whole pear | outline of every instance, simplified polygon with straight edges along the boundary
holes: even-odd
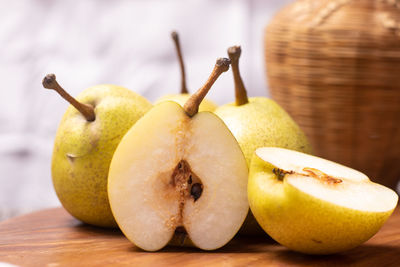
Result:
[[[286,148],[307,153],[311,153],[311,147],[304,133],[285,110],[278,105],[275,101],[265,97],[254,97],[248,98],[247,93],[240,74],[238,65],[241,52],[240,46],[233,46],[228,49],[228,54],[231,61],[231,66],[234,78],[236,102],[226,104],[217,108],[214,112],[224,121],[237,140],[245,156],[248,166],[250,166],[251,159],[256,149],[260,147],[271,146]],[[254,219],[250,212],[240,232],[243,234],[255,235],[264,233]]]
[[[188,91],[186,84],[186,77],[184,64],[183,60],[182,51],[180,45],[178,33],[174,31],[170,34],[174,42],[178,57],[180,65],[181,75],[181,90],[180,94],[172,94],[166,95],[157,100],[155,103],[156,104],[166,101],[173,101],[177,103],[183,107],[188,100],[191,96]],[[199,112],[206,111],[213,111],[218,107],[212,100],[204,99],[201,103],[199,107]]]
[[[68,107],[59,125],[55,139],[51,170],[54,187],[58,197],[63,206],[71,215],[88,224],[105,227],[113,227],[117,226],[110,208],[107,191],[107,182],[109,168],[113,154],[121,139],[134,123],[140,118],[152,107],[151,103],[141,96],[123,87],[112,85],[99,85],[91,87],[85,90],[75,99],[70,96],[59,86],[54,75],[47,75],[42,82],[45,88],[54,89],[73,105]],[[86,113],[91,113],[89,117]]]

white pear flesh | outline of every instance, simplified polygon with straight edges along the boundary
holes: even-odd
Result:
[[[257,149],[251,163],[248,187],[248,194],[250,207],[255,217],[264,230],[274,239],[281,244],[293,250],[309,254],[332,254],[353,248],[363,243],[376,234],[389,217],[397,205],[398,197],[394,191],[381,185],[374,183],[363,173],[333,162],[299,152],[275,147],[266,147]]]
[[[247,189],[247,181],[248,171],[246,162],[238,144],[223,122],[214,114],[207,112],[201,112],[190,118],[179,104],[167,101],[157,105],[138,121],[123,138],[114,155],[109,172],[108,190],[111,208],[116,221],[127,238],[143,250],[154,251],[163,248],[171,239],[177,227],[184,227],[191,242],[197,247],[207,250],[217,249],[230,241],[240,228],[248,212]],[[202,195],[196,200],[189,194],[182,198],[180,186],[189,192],[191,184],[184,182],[175,187],[172,179],[174,171],[182,160],[186,162],[203,187]]]

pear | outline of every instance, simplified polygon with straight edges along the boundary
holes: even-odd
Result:
[[[236,101],[219,107],[214,111],[226,124],[237,140],[245,156],[248,165],[250,165],[251,159],[254,152],[258,147],[273,146],[287,148],[303,152],[310,153],[311,149],[310,145],[305,135],[299,127],[293,120],[287,112],[274,101],[265,97],[254,97],[248,98],[246,90],[239,71],[239,60],[241,53],[241,46],[233,46],[228,49],[228,54],[231,61],[231,65],[234,79]],[[264,235],[264,233],[257,224],[250,212],[240,232],[241,234],[250,235]]]
[[[259,223],[268,234],[279,243],[295,251],[310,254],[331,254],[351,249],[363,243],[373,236],[382,226],[396,207],[398,196],[393,190],[372,182],[367,176],[360,172],[336,163],[300,152],[276,147],[264,147],[256,150],[251,164],[248,185],[248,197],[251,210]]]
[[[307,153],[311,153],[311,148],[304,133],[283,108],[282,108],[274,101],[265,97],[247,97],[247,93],[239,71],[239,59],[241,54],[241,50],[240,46],[233,46],[228,49],[228,53],[231,63],[235,86],[236,101],[219,107],[214,111],[226,124],[238,141],[249,165],[254,152],[258,147],[271,146],[282,147]]]
[[[157,251],[172,242],[176,245],[190,244],[205,250],[217,249],[232,239],[241,226],[248,212],[247,185],[248,170],[244,156],[237,142],[226,126],[215,114],[208,112],[198,112],[199,104],[219,75],[229,68],[229,59],[219,59],[210,77],[203,87],[190,97],[183,108],[173,101],[163,102],[155,106],[134,125],[123,138],[117,148],[111,163],[108,184],[108,191],[111,208],[117,222],[126,237],[137,246],[148,251]]]
[[[76,99],[69,95],[57,82],[54,74],[48,74],[43,81],[43,87],[50,89],[54,89],[71,104],[63,116],[56,134],[51,168],[54,187],[60,202],[71,215],[88,224],[105,227],[115,227],[116,223],[110,209],[107,192],[107,182],[109,166],[114,152],[121,139],[131,126],[152,107],[151,103],[141,96],[123,87],[112,85],[97,85],[84,90]]]
[[[184,64],[183,60],[182,51],[180,45],[178,33],[174,31],[170,34],[174,42],[178,57],[180,65],[181,75],[181,94],[172,94],[164,96],[157,100],[155,104],[165,101],[174,101],[182,106],[183,106],[191,96],[188,91],[186,84],[186,77]],[[218,106],[212,101],[204,98],[199,107],[199,111],[214,111]]]

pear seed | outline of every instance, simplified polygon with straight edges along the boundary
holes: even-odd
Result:
[[[191,194],[193,197],[195,201],[201,196],[203,189],[202,185],[199,183],[195,183],[191,188]]]

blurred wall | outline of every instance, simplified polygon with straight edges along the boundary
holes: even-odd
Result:
[[[45,73],[55,73],[61,85],[74,96],[85,88],[96,84],[107,83],[123,85],[143,95],[152,101],[165,94],[179,91],[179,70],[173,44],[170,38],[171,29],[179,32],[186,65],[189,90],[195,91],[207,78],[217,57],[226,56],[227,47],[238,44],[242,46],[241,71],[250,96],[267,95],[263,58],[263,29],[274,13],[290,0],[263,0],[167,1],[137,1],[121,0],[117,1],[95,0],[75,1],[27,0],[12,1],[0,0],[0,208],[0,220],[23,213],[47,207],[60,205],[52,187],[50,169],[53,142],[58,123],[68,104],[54,92],[42,88],[41,81]],[[208,96],[219,104],[233,101],[234,93],[231,73],[221,76]]]

